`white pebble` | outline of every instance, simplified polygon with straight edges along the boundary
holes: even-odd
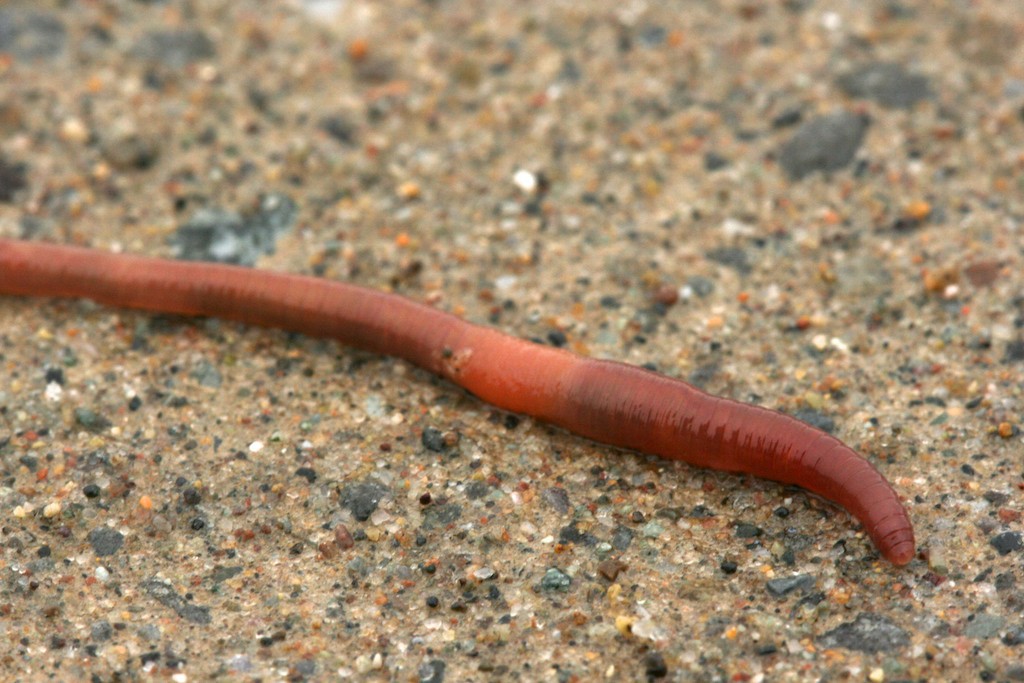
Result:
[[[536,176],[532,173],[526,170],[520,169],[513,176],[513,182],[519,189],[526,193],[531,194],[536,191],[538,185]]]
[[[360,674],[366,674],[370,672],[372,665],[370,658],[365,655],[358,655],[354,663],[354,669]]]
[[[56,382],[51,382],[46,385],[44,396],[48,401],[55,402],[61,398],[63,391],[61,385]]]
[[[515,286],[518,280],[517,276],[513,275],[503,275],[495,278],[495,286],[498,290],[503,292],[508,290]]]
[[[756,233],[755,228],[750,224],[734,218],[726,218],[722,224],[721,229],[725,237],[749,236]]]
[[[494,569],[489,567],[483,567],[476,569],[473,573],[473,578],[478,581],[483,581],[488,580],[494,577],[496,573]]]
[[[76,118],[68,118],[61,123],[60,130],[60,135],[64,140],[75,143],[83,143],[88,141],[90,133],[84,122],[80,119]]]
[[[824,13],[821,18],[821,23],[824,28],[830,31],[837,31],[843,26],[843,19],[839,13],[829,11]]]

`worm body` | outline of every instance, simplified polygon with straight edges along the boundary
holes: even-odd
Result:
[[[89,298],[105,305],[169,313],[210,316],[330,338],[374,352],[400,357],[444,377],[499,408],[532,416],[594,440],[718,470],[746,473],[804,488],[840,504],[859,520],[882,554],[897,566],[913,559],[915,547],[912,524],[894,489],[871,463],[834,437],[784,414],[708,394],[680,380],[621,363],[587,358],[506,335],[399,296],[318,278],[221,265],[111,254],[87,249],[0,239],[0,294]]]

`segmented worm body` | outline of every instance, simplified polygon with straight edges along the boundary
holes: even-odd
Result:
[[[870,462],[835,438],[785,414],[709,395],[685,382],[622,363],[581,357],[567,351],[521,340],[393,294],[324,279],[215,264],[166,260],[11,240],[0,240],[0,294],[89,298],[105,305],[177,314],[211,316],[335,339],[345,344],[404,359],[454,382],[483,400],[505,410],[530,415],[596,441],[719,470],[749,474],[802,487],[838,503],[859,519],[882,554],[896,565],[907,564],[916,552],[911,522],[895,491]]]

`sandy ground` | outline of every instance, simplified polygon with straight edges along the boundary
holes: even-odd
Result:
[[[216,258],[386,288],[513,334],[682,376],[715,393],[780,409],[827,428],[875,462],[903,496],[917,528],[919,556],[903,569],[884,562],[849,514],[798,489],[617,451],[491,407],[406,363],[283,332],[106,309],[87,302],[0,298],[0,666],[4,680],[238,680],[555,681],[1024,680],[1021,415],[1024,177],[1024,4],[1008,2],[359,2],[153,2],[5,2],[0,5],[0,234],[169,257]]]

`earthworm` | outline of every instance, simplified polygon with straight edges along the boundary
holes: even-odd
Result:
[[[403,359],[447,379],[494,406],[540,419],[598,442],[728,472],[744,473],[802,487],[840,505],[858,519],[881,553],[897,566],[907,564],[915,555],[914,535],[909,517],[894,489],[871,463],[836,438],[785,414],[708,394],[683,381],[619,362],[586,358],[564,350],[519,339],[394,294],[320,278],[233,266],[115,254],[84,248],[0,239],[0,293],[9,295],[86,298],[111,306],[194,316],[210,316],[334,339],[344,344]]]

